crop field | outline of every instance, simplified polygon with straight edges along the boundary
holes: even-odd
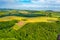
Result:
[[[23,27],[17,30],[13,29],[11,26],[9,27],[9,25],[6,25],[7,23],[5,22],[5,25],[4,26],[1,26],[1,28],[0,28],[0,38],[1,38],[1,40],[2,40],[3,37],[3,40],[5,39],[6,40],[9,38],[9,40],[11,39],[11,40],[56,40],[57,39],[57,36],[60,32],[59,31],[60,31],[60,23],[59,22],[46,23],[46,22],[29,23],[23,26]],[[11,24],[12,23],[12,21],[10,21],[11,23],[8,24],[13,25]],[[16,27],[19,27],[19,26],[16,26]],[[5,27],[8,26],[8,27]],[[2,22],[3,23],[3,22]],[[13,22],[14,23],[14,22]],[[3,25],[3,24],[2,25]],[[7,29],[6,29],[7,28]]]
[[[5,21],[14,20],[18,20],[28,22],[45,22],[56,21],[58,20],[58,18],[52,17],[36,17],[30,18],[22,17],[12,16],[8,16],[6,17],[0,18],[0,21]]]
[[[25,11],[21,10],[23,11],[19,10],[13,10],[5,11],[1,10],[0,13],[0,40],[57,40],[57,38],[60,33],[60,12],[51,11],[47,12],[49,11],[33,11],[23,10]]]

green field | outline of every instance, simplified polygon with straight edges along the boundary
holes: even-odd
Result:
[[[7,10],[9,11],[5,10],[1,10],[0,13],[0,40],[57,40],[58,33],[59,35],[60,33],[60,12],[59,12],[55,11],[57,12],[53,11],[38,11],[24,10]]]
[[[3,26],[0,26],[1,28],[0,28],[0,40],[4,39],[3,40],[56,40],[57,39],[57,36],[60,33],[60,22],[46,23],[46,22],[41,22],[41,23],[29,23],[23,26],[22,28],[20,28],[19,30],[14,30],[12,27],[9,27],[9,25],[6,25],[7,23],[5,22],[6,24],[4,26],[8,26],[8,27],[3,27]],[[10,25],[12,25],[11,23],[13,22],[9,23]],[[2,22],[3,24],[2,25],[4,24],[4,22]],[[14,23],[14,22],[13,23]],[[18,26],[17,26],[18,27]],[[1,29],[2,28],[2,29]],[[9,39],[8,39],[9,38]]]

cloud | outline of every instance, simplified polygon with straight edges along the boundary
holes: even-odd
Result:
[[[26,0],[26,1],[25,0],[0,0],[0,8],[15,8],[15,9],[54,9],[55,10],[55,9],[60,9],[60,0],[30,0],[30,1],[29,0]],[[26,1],[27,1],[28,3],[26,3]],[[24,2],[25,1],[25,2]],[[29,2],[28,2],[29,1]]]
[[[45,2],[45,0],[33,0],[30,2],[36,3]]]
[[[57,0],[56,3],[60,4],[60,0]]]
[[[15,0],[0,0],[0,2],[4,1],[5,2],[15,2]]]

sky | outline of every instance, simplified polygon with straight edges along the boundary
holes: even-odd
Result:
[[[0,8],[4,8],[15,9],[28,10],[59,10],[60,12],[60,0],[0,0]]]

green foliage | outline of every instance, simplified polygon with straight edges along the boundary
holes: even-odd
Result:
[[[60,32],[59,32],[60,30],[59,29],[60,27],[60,25],[57,23],[31,23],[26,25],[18,31],[20,35],[20,39],[23,40],[56,40],[56,38],[58,34],[59,33],[60,33]],[[58,25],[59,25],[59,26],[58,27]]]
[[[17,31],[12,29],[8,30],[3,30],[5,31],[1,30],[0,31],[0,38],[4,38],[2,39],[6,38],[6,39],[7,40],[7,38],[15,38],[13,39],[20,40],[56,40],[57,36],[60,32],[60,22],[48,23],[43,22],[41,23],[29,23],[25,25],[25,26],[18,30]]]
[[[18,22],[17,20],[13,20],[11,21],[7,21],[3,22],[5,21],[1,22],[0,23],[0,30],[8,29],[14,25],[14,24]]]
[[[22,28],[16,31],[16,30],[12,29],[12,26],[14,26],[16,22],[17,23],[18,21],[17,20],[7,21],[6,22],[0,22],[0,40],[56,40],[57,39],[57,36],[60,33],[60,21],[57,21],[53,23],[53,22],[52,23],[44,23],[43,21],[42,23],[29,23],[24,26],[24,27],[21,28]],[[2,11],[0,12],[0,17],[5,17],[5,16],[23,16],[23,17],[36,17],[36,16],[45,16],[46,15],[46,12],[43,11],[33,11],[31,12],[31,11],[29,11],[31,14],[28,13],[28,14],[22,14],[17,11],[16,11],[16,13],[15,12],[13,12],[13,10],[9,10],[9,11]],[[50,17],[53,16],[54,17],[54,16],[57,16],[60,15],[60,12],[59,13],[58,12],[52,12],[52,11],[49,11],[47,16],[50,16]],[[23,21],[26,21],[25,19],[22,19]],[[19,10],[19,11],[21,11]],[[60,18],[59,19],[60,20]],[[12,11],[12,12],[11,11]],[[51,12],[52,12],[52,13]],[[34,14],[35,13],[35,14]],[[57,13],[58,13],[58,14]],[[52,15],[53,14],[53,15]],[[18,27],[18,26],[17,27]]]

